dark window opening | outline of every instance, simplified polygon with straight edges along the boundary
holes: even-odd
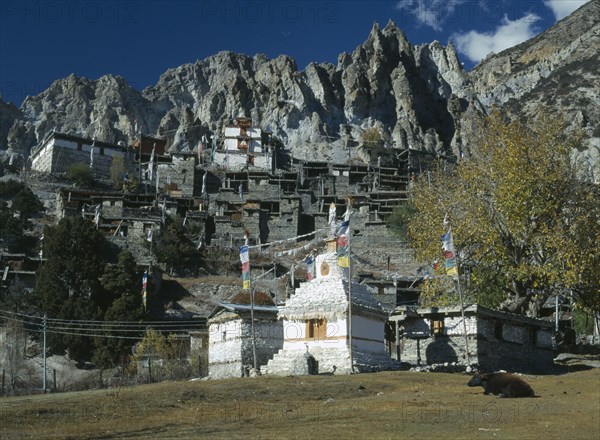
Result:
[[[326,338],[326,330],[327,324],[325,319],[312,319],[306,321],[306,337],[312,339],[320,340]]]
[[[495,322],[494,331],[494,335],[497,340],[503,340],[503,326],[502,322],[498,321]]]

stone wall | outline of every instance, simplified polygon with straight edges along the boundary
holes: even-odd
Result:
[[[552,330],[513,322],[502,321],[501,327],[498,327],[498,319],[471,316],[466,319],[470,360],[471,364],[477,364],[480,369],[487,371],[502,369],[516,371],[542,372],[551,369],[553,356],[552,345]],[[416,365],[458,362],[466,365],[466,347],[461,316],[445,316],[444,321],[444,330],[442,335],[433,335],[430,318],[412,318],[403,322],[404,328],[404,336],[401,341],[401,361]]]
[[[242,318],[228,321],[209,324],[209,375],[213,378],[241,377],[245,366],[252,366],[253,362],[252,332],[250,323]],[[265,364],[283,345],[283,326],[281,321],[274,321],[258,320],[255,324],[255,333],[257,362],[258,366]]]
[[[176,155],[172,157],[172,162],[164,163],[158,163],[157,167],[157,171],[159,182],[159,188],[165,188],[170,180],[169,190],[178,191],[178,195],[182,197],[193,197],[195,184],[195,157],[190,155],[184,156]]]

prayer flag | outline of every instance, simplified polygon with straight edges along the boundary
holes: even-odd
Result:
[[[446,275],[458,277],[458,272],[456,263],[455,250],[453,240],[452,231],[450,227],[447,232],[441,236],[442,244],[442,248],[444,255],[445,261]]]
[[[306,257],[305,262],[307,266],[307,273],[306,278],[308,282],[314,278],[314,268],[315,270],[314,264],[314,260],[312,256],[313,255],[310,255]]]
[[[250,281],[250,273],[248,272],[244,272],[242,273],[243,289],[249,289],[251,288]]]
[[[94,139],[92,146],[91,145],[90,156],[90,163],[89,167],[92,168],[93,168],[94,159],[95,141]]]
[[[94,222],[96,226],[97,227],[98,227],[100,218],[100,209],[101,205],[97,205],[95,209],[95,213]]]
[[[143,298],[143,303],[144,309],[146,309],[147,301],[147,293],[148,277],[148,273],[146,270],[143,275],[143,280],[142,278],[143,284],[143,292],[142,290]]]
[[[243,289],[250,289],[250,273],[249,254],[249,250],[248,245],[244,245],[240,247],[240,259],[242,266],[242,273]]]
[[[148,167],[148,176],[149,180],[153,180],[153,174],[154,162],[155,148],[156,144],[154,144],[153,147],[151,154],[150,161]]]
[[[346,268],[349,267],[349,220],[344,220],[341,224],[340,228],[339,228],[336,241],[337,245],[338,267],[342,267]]]

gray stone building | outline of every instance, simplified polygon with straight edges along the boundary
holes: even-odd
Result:
[[[494,310],[477,305],[469,305],[464,310],[470,361],[472,365],[477,364],[481,370],[490,371],[501,369],[516,371],[541,372],[551,368],[554,355],[552,340],[553,324],[547,321]],[[396,308],[389,318],[396,331],[395,344],[390,345],[396,349],[391,353],[404,362],[416,365],[451,363],[466,364],[466,347],[463,322],[460,307],[421,308],[400,306]]]

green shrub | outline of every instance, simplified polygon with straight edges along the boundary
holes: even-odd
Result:
[[[94,179],[92,173],[92,171],[89,166],[83,163],[77,163],[69,166],[66,172],[65,177],[70,181],[77,185],[84,186],[89,186],[94,183]]]

